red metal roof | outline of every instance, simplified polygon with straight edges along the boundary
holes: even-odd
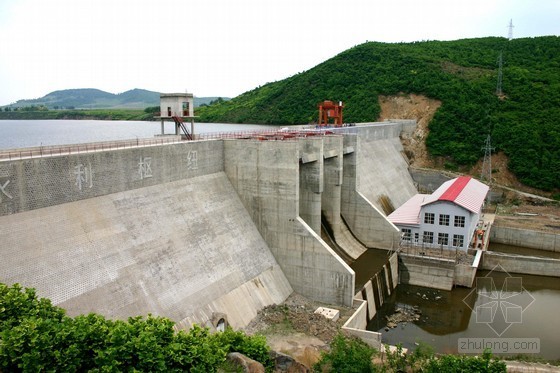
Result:
[[[418,194],[412,197],[388,216],[388,220],[395,224],[406,225],[418,225],[420,222],[420,214],[422,206],[441,201],[445,201],[454,203],[474,213],[479,213],[489,188],[488,186],[468,176],[463,176],[450,180],[444,183],[430,195],[424,194]]]
[[[474,213],[478,213],[490,188],[488,186],[468,176],[462,176],[458,178],[450,180],[444,183],[426,199],[422,206],[439,201],[447,201],[452,202]]]
[[[455,179],[455,180],[443,194],[439,198],[439,200],[455,201],[455,200],[465,188],[471,179],[470,177],[464,176],[459,177]]]

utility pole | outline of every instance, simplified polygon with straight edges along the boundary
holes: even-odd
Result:
[[[492,180],[491,152],[496,148],[491,147],[491,137],[489,133],[486,139],[484,147],[481,149],[485,151],[485,153],[481,173],[481,180],[486,180],[490,184]]]
[[[491,145],[491,138],[490,134],[488,134],[485,142],[485,146],[482,148],[485,152],[483,163],[481,171],[481,181],[487,180],[486,181],[490,188],[491,187],[492,181],[492,171],[491,158],[491,154],[494,149]],[[488,206],[491,202],[490,195],[490,189],[487,198],[487,202]]]
[[[514,26],[512,22],[512,19],[510,19],[510,22],[508,26],[508,40],[512,40],[513,38],[513,30]]]
[[[503,95],[502,88],[502,69],[503,61],[502,52],[500,52],[498,59],[498,77],[496,93],[497,96],[500,97]]]

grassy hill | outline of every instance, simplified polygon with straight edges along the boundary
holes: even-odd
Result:
[[[426,142],[431,155],[448,157],[449,162],[461,165],[473,164],[485,154],[482,149],[487,134],[491,134],[494,148],[504,152],[510,159],[509,168],[524,184],[546,190],[558,190],[560,186],[560,38],[555,36],[519,39],[490,38],[391,44],[370,42],[351,48],[307,71],[278,82],[266,84],[226,102],[197,109],[201,121],[218,122],[279,124],[296,124],[311,123],[317,120],[317,104],[323,100],[344,101],[345,122],[376,121],[380,112],[378,96],[405,93],[421,94],[443,102],[429,125],[430,132]],[[497,97],[498,59],[501,52],[503,61],[502,97]]]
[[[118,94],[114,94],[97,89],[87,88],[85,89],[71,89],[54,91],[41,98],[26,100],[27,99],[19,100],[14,104],[8,105],[6,107],[15,108],[45,107],[49,109],[143,109],[147,107],[159,106],[161,93],[142,89],[134,89]],[[207,104],[217,99],[217,97],[194,97],[194,103],[195,107]],[[230,98],[225,98],[222,100],[227,100]]]

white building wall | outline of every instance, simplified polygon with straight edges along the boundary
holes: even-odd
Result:
[[[423,231],[434,232],[433,247],[441,247],[442,245],[438,243],[438,233],[448,234],[448,244],[443,247],[454,248],[458,246],[453,245],[454,235],[463,235],[463,243],[459,248],[466,251],[478,222],[479,214],[475,214],[451,202],[441,201],[421,207],[419,228],[420,232],[420,238],[422,241]],[[465,218],[465,222],[464,227],[455,227],[455,216],[461,216]],[[429,224],[425,223],[425,213],[434,213],[434,224]],[[449,215],[449,225],[440,225],[440,215]]]

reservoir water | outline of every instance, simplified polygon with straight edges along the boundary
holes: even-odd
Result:
[[[157,121],[112,121],[90,120],[0,120],[0,149],[7,149],[54,145],[79,144],[93,142],[148,138],[152,138],[161,132],[161,123]],[[243,124],[201,123],[195,123],[195,134],[205,133],[247,131],[278,128],[279,126]],[[174,124],[170,122],[165,122],[165,132],[169,134],[174,133]]]

